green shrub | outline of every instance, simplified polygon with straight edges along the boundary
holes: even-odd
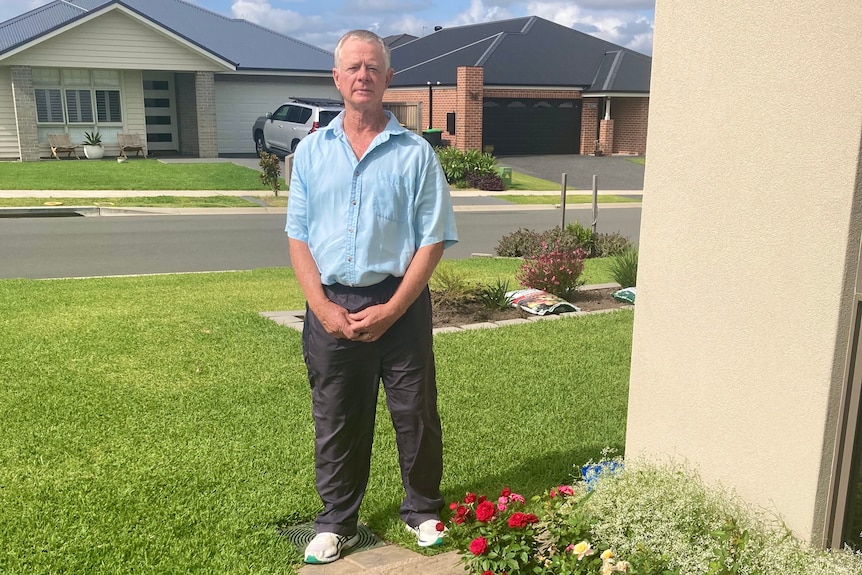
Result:
[[[548,244],[543,242],[540,251],[536,254],[526,258],[521,267],[515,275],[523,287],[539,289],[568,300],[573,297],[578,287],[583,283],[580,279],[587,253],[584,249],[579,248],[574,250],[562,248],[557,244]]]
[[[457,187],[463,187],[468,181],[468,177],[499,176],[495,170],[496,159],[491,155],[476,149],[471,149],[464,152],[454,147],[439,147],[436,151],[448,183]]]
[[[468,171],[467,164],[464,154],[461,150],[453,147],[441,147],[435,149],[448,183],[452,184],[460,180],[464,180]]]
[[[432,292],[432,298],[437,302],[457,305],[467,300],[475,299],[477,292],[477,287],[467,279],[468,275],[465,271],[457,269],[444,261],[437,266],[429,282],[429,287]]]
[[[510,290],[509,285],[509,281],[497,278],[496,283],[492,285],[479,285],[479,299],[486,308],[494,310],[504,310],[512,307],[510,298],[506,295]]]
[[[259,165],[262,171],[259,177],[263,184],[271,188],[277,197],[280,184],[279,178],[281,170],[280,165],[280,161],[277,155],[265,151],[261,151]]]
[[[532,230],[524,228],[519,228],[514,232],[503,236],[499,241],[495,249],[495,255],[503,257],[523,257],[534,254],[540,249],[542,240],[540,234]]]
[[[633,247],[631,240],[627,237],[617,232],[613,233],[599,233],[595,234],[593,239],[594,257],[607,257],[619,254]]]
[[[587,229],[588,235],[584,235],[582,228],[567,225],[564,229],[558,226],[543,232],[540,236],[541,241],[549,245],[556,245],[559,250],[572,250],[583,249],[590,258],[592,245],[591,238],[591,230]]]
[[[609,269],[614,281],[624,288],[636,286],[638,262],[638,249],[631,248],[611,258]]]

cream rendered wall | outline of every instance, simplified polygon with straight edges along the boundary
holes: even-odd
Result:
[[[11,75],[10,68],[6,67],[0,67],[0,159],[16,159],[20,157],[20,151],[18,143],[17,126],[15,111],[14,100],[11,83]]]
[[[658,0],[656,10],[648,140],[627,435],[627,457],[672,455],[697,465],[706,479],[734,487],[743,498],[780,514],[799,535],[820,542],[836,428],[837,405],[846,354],[851,295],[862,229],[862,192],[858,178],[862,129],[862,2],[851,0],[760,2],[733,0],[717,3]]]
[[[89,68],[217,71],[225,71],[226,67],[194,51],[188,46],[130,16],[118,9],[106,13],[10,57],[3,61],[4,65],[22,64],[31,66]]]

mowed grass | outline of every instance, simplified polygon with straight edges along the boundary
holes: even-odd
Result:
[[[153,159],[133,159],[121,164],[112,158],[103,160],[48,160],[37,162],[0,162],[0,189],[9,190],[241,190],[269,190],[260,180],[258,171],[228,162],[166,164]]]
[[[517,204],[528,204],[557,205],[561,203],[559,194],[555,195],[516,195],[501,193],[501,195],[495,195],[494,197]],[[642,201],[639,198],[627,196],[622,196],[607,194],[598,195],[598,203],[638,203]],[[590,204],[594,201],[592,194],[574,193],[566,193],[566,200],[567,204]]]
[[[508,282],[512,290],[520,288],[515,275],[523,263],[523,258],[475,257],[462,259],[443,260],[440,265],[446,266],[471,281],[485,285],[492,286],[496,285],[497,281]],[[584,261],[584,268],[581,277],[585,284],[600,284],[613,282],[610,267],[612,263],[612,258],[593,258]]]
[[[244,196],[220,195],[218,196],[172,196],[102,197],[82,198],[62,197],[36,198],[32,197],[20,198],[0,198],[0,207],[12,207],[63,206],[86,207],[92,206],[111,207],[154,207],[177,208],[242,208],[265,207],[287,207],[287,196]]]
[[[63,573],[293,573],[300,564],[300,553],[279,533],[283,527],[312,520],[320,506],[313,484],[313,435],[308,388],[299,333],[260,317],[258,311],[302,308],[303,298],[290,268],[242,272],[69,280],[0,280],[0,542],[0,572],[11,574]],[[617,313],[436,336],[435,340],[445,448],[444,494],[448,502],[468,491],[493,492],[506,485],[522,493],[535,493],[570,478],[574,465],[598,456],[604,446],[623,449],[633,313]],[[402,495],[393,434],[381,393],[371,477],[360,519],[385,539],[407,546],[411,543],[396,515]]]

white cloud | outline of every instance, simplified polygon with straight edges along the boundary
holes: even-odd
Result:
[[[274,7],[266,0],[235,0],[231,6],[231,10],[234,17],[244,19],[281,33],[288,33],[305,29],[308,24],[308,19],[296,12]]]
[[[0,0],[0,23],[20,15],[49,2],[49,0]]]
[[[495,5],[486,6],[483,0],[471,0],[469,8],[465,11],[460,13],[446,23],[449,26],[457,26],[480,23],[511,18],[512,14],[507,8]]]
[[[643,0],[610,0],[602,4],[607,9],[584,9],[580,5],[567,2],[545,2],[539,1],[527,3],[527,10],[529,14],[538,16],[562,25],[580,30],[607,41],[647,54],[652,53],[653,22],[635,10],[623,10],[613,7],[620,6],[624,8],[631,4],[644,5]],[[593,5],[589,1],[586,5]]]

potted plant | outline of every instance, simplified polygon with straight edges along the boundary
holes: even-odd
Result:
[[[102,138],[100,134],[96,129],[92,132],[85,132],[84,149],[85,156],[89,159],[101,159],[104,155],[104,149],[102,145]]]

